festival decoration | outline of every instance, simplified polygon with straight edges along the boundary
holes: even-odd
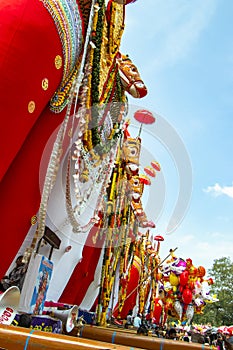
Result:
[[[140,174],[139,176],[140,182],[146,185],[151,185],[151,181],[149,177],[148,179],[148,176]]]
[[[147,166],[148,167],[144,167],[144,170],[146,174],[152,177],[155,177],[156,175],[156,174],[155,170],[151,167]]]
[[[212,279],[205,279],[205,269],[202,265],[197,268],[193,265],[192,259],[189,258],[185,260],[181,258],[175,257],[173,253],[170,259],[166,260],[164,264],[160,268],[162,275],[159,280],[161,284],[160,288],[164,290],[163,302],[168,317],[171,316],[180,321],[186,321],[187,324],[190,324],[195,313],[203,313],[203,309],[208,301],[215,302],[219,300],[216,297],[210,294],[210,286],[213,281]]]
[[[38,259],[38,255],[32,255],[44,235],[49,205],[59,172],[65,196],[66,221],[60,225],[70,229],[70,241],[64,242],[62,251],[66,257],[76,251],[75,239],[83,234],[84,238],[77,256],[72,275],[65,286],[60,286],[58,300],[80,305],[94,279],[98,279],[90,308],[96,308],[97,324],[106,326],[108,309],[111,308],[113,316],[121,319],[125,318],[130,309],[134,308],[138,300],[139,311],[143,314],[147,312],[159,324],[164,325],[167,317],[172,316],[180,320],[187,319],[190,324],[194,313],[202,312],[206,302],[214,302],[218,299],[210,294],[211,279],[205,279],[205,267],[195,267],[190,258],[185,260],[174,256],[174,251],[170,251],[169,258],[163,265],[160,258],[160,245],[164,238],[159,235],[153,236],[150,230],[155,229],[155,222],[148,218],[142,202],[145,185],[151,186],[151,181],[162,168],[156,160],[143,168],[146,175],[139,173],[141,147],[142,141],[140,137],[142,125],[151,125],[157,120],[149,110],[139,110],[134,113],[134,119],[141,123],[138,137],[132,138],[128,129],[130,122],[127,118],[128,109],[126,92],[138,99],[147,95],[147,89],[136,67],[128,56],[120,53],[120,45],[125,23],[125,6],[135,0],[114,0],[104,1],[80,0],[76,2],[46,0],[28,5],[25,17],[34,25],[43,23],[45,30],[44,37],[27,35],[22,37],[15,47],[21,47],[25,57],[14,54],[7,71],[15,72],[15,57],[17,57],[17,74],[12,85],[7,73],[2,85],[8,93],[0,94],[7,100],[7,110],[3,114],[8,116],[3,127],[8,130],[11,123],[15,125],[11,139],[15,139],[11,152],[5,156],[3,175],[8,174],[8,187],[18,200],[17,205],[19,209],[25,189],[15,188],[15,168],[27,184],[25,199],[28,204],[25,214],[17,218],[15,226],[3,217],[3,230],[18,234],[18,228],[26,222],[25,216],[38,211],[31,221],[31,229],[34,236],[30,245],[25,252],[25,260],[31,262],[30,271],[34,260]],[[53,267],[53,261],[41,275],[41,283],[32,282],[36,285],[35,293],[25,284],[23,292],[30,294],[31,305],[25,304],[35,314],[40,314],[43,308]],[[41,157],[47,140],[59,125],[48,161],[48,167],[43,175],[41,199],[37,182]],[[30,84],[24,84],[24,74],[18,71],[18,67],[28,67],[28,76],[34,76]],[[12,201],[3,207],[2,214],[10,212]],[[35,166],[31,167],[30,148],[35,154]],[[19,247],[15,245],[10,253],[8,264]],[[12,237],[4,237],[6,247],[11,245]],[[36,23],[32,14],[42,13]],[[94,275],[98,264],[100,273],[99,278]],[[23,119],[22,133],[17,133]],[[21,42],[28,43],[26,52]],[[25,122],[25,112],[31,118]],[[26,180],[36,179],[36,185]],[[6,146],[12,141],[3,140]],[[23,90],[25,96],[17,95]],[[36,64],[31,69],[29,63]],[[7,153],[11,147],[5,147]],[[8,197],[5,191],[3,199]],[[11,95],[15,96],[12,104]]]
[[[135,98],[141,98],[146,96],[147,94],[147,89],[145,85],[141,79],[139,75],[137,67],[133,64],[129,56],[123,55],[119,53],[118,53],[117,57],[117,61],[119,68],[119,72],[122,84],[126,91]],[[153,118],[152,115],[151,118]]]
[[[86,204],[91,195],[91,190],[79,194],[77,181],[87,183],[93,170],[103,175],[104,181],[102,188],[106,187],[112,171],[111,167],[104,171],[105,164],[114,163],[115,147],[119,141],[126,114],[126,91],[139,98],[146,95],[147,90],[136,67],[129,58],[120,53],[120,45],[124,27],[126,2],[117,0],[109,1],[78,0],[77,1],[61,0],[55,2],[48,0],[30,4],[22,21],[19,8],[24,8],[24,0],[21,4],[13,0],[10,7],[3,4],[1,12],[3,27],[1,27],[5,57],[1,72],[1,86],[5,86],[1,95],[4,108],[3,113],[9,116],[2,126],[7,130],[9,129],[8,120],[12,120],[16,127],[11,137],[18,141],[10,144],[8,136],[1,139],[4,147],[2,177],[9,170],[6,178],[11,179],[10,165],[18,154],[18,179],[17,184],[13,181],[7,187],[3,185],[5,207],[2,222],[21,242],[12,246],[11,253],[2,267],[2,273],[8,268],[30,227],[24,225],[33,212],[37,213],[39,206],[37,240],[41,239],[44,229],[49,198],[55,182],[60,163],[66,153],[63,141],[68,137],[68,144],[73,143],[75,136],[75,127],[78,126],[77,153],[71,154],[69,159],[77,160],[75,178],[77,187],[77,201],[82,203],[81,211],[85,210]],[[41,185],[46,178],[40,205],[40,190],[38,183],[38,176],[41,158],[46,144],[51,135],[62,122],[61,128],[55,141],[48,167],[49,171],[41,176]],[[27,205],[23,212],[17,213],[17,226],[12,222],[9,227],[8,203],[5,199],[14,194],[19,200],[23,197]],[[74,213],[71,205],[68,180],[71,170],[67,169],[67,208],[69,219],[77,232],[82,227],[77,223],[78,209]],[[93,226],[98,211],[96,210],[91,221],[84,229],[88,230]],[[29,166],[31,155],[29,149],[33,149],[33,169]],[[18,180],[27,182],[27,188],[22,190]],[[127,72],[128,86],[123,84],[123,79],[126,74],[121,72]],[[29,136],[36,121],[38,126],[29,138]],[[31,145],[22,145],[28,136]],[[30,124],[24,117],[26,112],[30,117]],[[13,105],[10,97],[11,91],[15,97]],[[8,237],[4,237],[4,244],[8,245]],[[23,227],[20,238],[18,227]],[[96,175],[91,181],[99,180]],[[15,81],[12,85],[11,73]],[[33,52],[33,59],[28,59]],[[27,79],[23,72],[27,71]],[[19,24],[24,29],[19,30]],[[97,105],[103,107],[98,110]],[[14,42],[10,41],[13,36]]]
[[[137,110],[134,114],[134,118],[140,123],[141,123],[138,135],[138,137],[140,137],[142,129],[143,124],[153,124],[156,120],[154,116],[150,111],[146,110]]]
[[[161,168],[160,164],[156,161],[152,161],[151,164],[151,165],[156,171],[160,171],[161,169]]]
[[[137,293],[134,289],[140,283],[139,298],[140,309],[143,311],[148,295],[146,291],[148,287],[147,282],[144,283],[145,274],[149,271],[152,260],[147,258],[148,254],[152,257],[152,252],[147,243],[148,234],[140,236],[139,231],[140,227],[145,228],[154,228],[155,224],[152,221],[148,220],[143,208],[141,198],[143,194],[144,184],[140,179],[139,170],[139,161],[141,145],[141,138],[133,138],[124,132],[124,137],[122,145],[122,149],[118,148],[118,155],[112,175],[109,188],[107,202],[109,205],[108,215],[106,223],[107,233],[105,242],[107,243],[103,260],[101,280],[101,285],[98,299],[97,322],[101,325],[106,325],[106,314],[112,293],[118,294],[118,302],[113,313],[118,318],[125,318],[129,310],[135,306]],[[119,289],[117,293],[113,289],[116,276],[116,269],[119,264]],[[116,229],[118,234],[114,235]]]
[[[142,124],[153,124],[155,122],[155,118],[151,112],[147,110],[137,110],[134,114],[134,118],[139,122]]]

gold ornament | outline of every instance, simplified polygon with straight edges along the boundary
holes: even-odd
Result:
[[[62,57],[59,55],[58,54],[55,58],[54,62],[55,64],[56,69],[59,69],[57,70],[61,69],[62,65]]]
[[[28,111],[31,115],[35,110],[35,102],[34,101],[30,101],[28,104]]]
[[[46,91],[48,88],[49,83],[47,78],[44,78],[42,81],[42,89]]]
[[[35,225],[37,222],[37,216],[35,215],[31,217],[31,225]]]

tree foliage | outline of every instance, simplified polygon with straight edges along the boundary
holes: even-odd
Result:
[[[214,281],[211,290],[211,294],[216,294],[219,301],[214,303],[210,303],[206,305],[204,311],[204,315],[195,315],[193,322],[205,324],[210,323],[214,326],[221,326],[223,325],[228,326],[233,324],[233,263],[229,257],[222,257],[222,258],[214,260],[212,268],[208,270],[208,274]]]

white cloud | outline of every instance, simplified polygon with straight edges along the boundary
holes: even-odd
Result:
[[[231,186],[221,186],[217,183],[213,186],[209,186],[205,189],[203,191],[207,193],[210,193],[217,197],[217,196],[224,195],[229,196],[227,197],[233,198],[233,185]]]
[[[219,232],[213,232],[208,235],[213,238],[220,239],[224,238],[224,234]]]

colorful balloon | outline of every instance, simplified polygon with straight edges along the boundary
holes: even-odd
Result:
[[[197,276],[200,277],[204,277],[206,273],[206,271],[204,267],[203,266],[199,266],[197,269]]]
[[[182,294],[182,298],[185,304],[190,304],[192,300],[192,291],[187,287],[186,287],[183,292]]]
[[[190,323],[194,315],[194,306],[192,304],[188,304],[186,311],[186,316],[188,321],[187,324],[191,324]]]
[[[179,277],[179,281],[181,286],[185,286],[188,282],[188,276],[189,278],[188,271],[186,270],[182,272]]]
[[[179,300],[177,300],[179,299],[175,300],[174,304],[174,308],[178,316],[178,319],[182,320],[180,319],[182,319],[183,309],[181,304]]]
[[[176,273],[175,275],[172,271],[169,277],[169,281],[172,286],[178,286],[179,282],[179,277],[176,276]]]

